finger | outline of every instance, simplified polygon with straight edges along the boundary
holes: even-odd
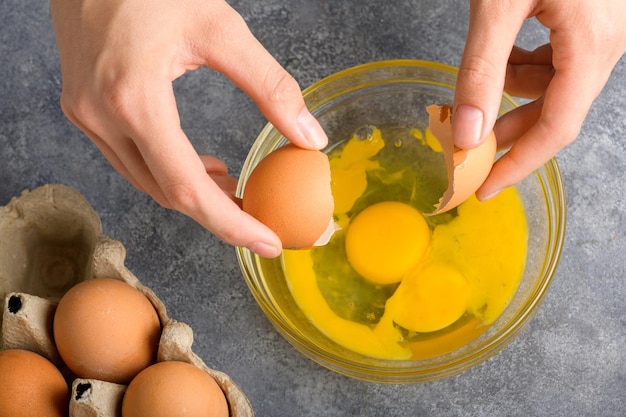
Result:
[[[513,96],[530,99],[537,99],[543,95],[553,76],[554,70],[551,65],[507,65],[504,89],[507,93]]]
[[[499,150],[508,149],[525,133],[536,123],[540,116],[543,104],[543,99],[539,99],[523,105],[505,114],[498,119],[494,127],[494,131],[497,141]]]
[[[76,116],[68,107],[62,106],[64,112],[68,119],[73,123],[90,139],[112,166],[116,170],[132,184],[136,188],[140,191],[148,193],[143,185],[137,180],[135,176],[110,145],[91,129],[89,128],[80,120]],[[136,160],[130,163],[131,167],[143,166],[147,169],[144,162]],[[130,152],[139,154],[134,144],[127,146],[135,148]],[[154,186],[150,188],[158,189],[156,182],[152,179]],[[158,201],[158,195],[153,198]],[[160,200],[164,200],[163,195]]]
[[[199,155],[200,160],[204,166],[207,173],[213,173],[218,174],[216,173],[226,174],[228,173],[228,169],[225,163],[219,159],[211,155]]]
[[[507,153],[506,153],[494,164],[488,177],[476,193],[476,197],[482,201],[492,198],[505,188],[521,181],[552,158],[562,147],[560,143],[555,141],[545,140],[545,137],[548,133],[542,125],[536,124],[517,140]]]
[[[513,65],[552,65],[552,56],[553,52],[551,43],[542,45],[532,51],[526,50],[517,46],[513,46],[508,62]]]
[[[497,117],[502,95],[508,59],[516,37],[529,11],[521,2],[494,0],[496,1],[483,1],[475,0],[470,2],[470,19],[468,35],[457,78],[452,125],[455,144],[462,148],[474,148],[480,144],[493,127]]]
[[[519,97],[535,99],[543,95],[554,74],[554,69],[552,65],[552,48],[550,44],[546,44],[532,51],[527,51],[517,47],[514,47],[509,58],[506,74],[504,89],[508,94]]]
[[[226,174],[209,173],[210,177],[227,196],[228,197],[239,205],[240,201],[236,196],[237,180],[230,176]]]
[[[593,74],[581,74],[575,70],[586,64],[577,58],[572,66],[556,72],[546,92],[540,115],[536,123],[517,140],[510,150],[495,163],[488,177],[476,194],[479,199],[484,200],[492,197],[506,187],[518,183],[544,164],[577,137],[584,119],[593,101],[599,92],[596,87],[583,82],[582,78]],[[598,73],[592,76],[601,78]]]
[[[172,207],[149,170],[139,151],[135,145],[130,139],[124,138],[113,141],[111,145],[102,139],[96,136],[91,136],[91,140],[99,149],[112,166],[115,169],[123,175],[136,189],[149,195],[160,205],[171,210]]]
[[[219,44],[209,44],[208,48],[200,52],[206,59],[206,65],[226,74],[229,78],[253,99],[266,118],[287,138],[296,145],[307,148],[320,149],[327,145],[328,139],[322,127],[307,109],[298,83],[269,53],[252,34],[241,16],[234,10],[224,3],[224,8],[219,17],[220,25],[205,26],[209,32],[206,36],[216,40]]]
[[[171,208],[166,198],[148,168],[134,142],[117,128],[112,126],[118,126],[118,122],[105,110],[95,110],[90,103],[78,106],[74,106],[62,93],[61,107],[67,118],[79,128],[92,141],[113,167],[133,185],[138,190],[148,194],[161,205],[167,208]]]
[[[155,179],[171,207],[189,216],[224,241],[230,244],[249,248],[262,256],[273,257],[280,255],[281,242],[275,233],[242,210],[207,173],[206,158],[201,159],[197,154],[180,127],[174,95],[170,85],[170,89],[160,89],[151,84],[138,87],[145,93],[141,97],[141,102],[132,104],[134,111],[128,121],[129,134],[133,135],[136,144],[152,175]],[[216,176],[223,176],[225,171],[215,160],[209,160],[209,168],[217,168]],[[159,103],[159,106],[151,106],[151,103]]]
[[[125,151],[120,153],[125,156],[126,163],[119,157],[117,152],[105,141],[96,135],[88,134],[92,141],[109,162],[113,168],[119,172],[124,177],[137,189],[142,192],[152,195],[155,200],[160,203],[165,203],[164,196],[157,192],[155,196],[155,191],[151,194],[148,190],[159,190],[156,182],[152,177],[147,168],[138,151],[132,142],[128,147],[134,148],[131,152]],[[147,178],[153,185],[146,185]],[[140,170],[144,170],[143,174],[137,175]],[[132,159],[130,155],[136,155]],[[138,177],[143,179],[143,181],[137,179]]]
[[[235,197],[238,181],[229,175],[226,165],[220,160],[210,155],[199,155],[200,159],[207,173],[211,178],[229,198],[239,204],[239,199]]]

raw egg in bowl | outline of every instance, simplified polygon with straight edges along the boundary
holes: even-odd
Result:
[[[479,166],[473,167],[473,156],[447,152],[439,124],[447,122],[447,108],[431,106],[453,102],[456,68],[427,61],[397,60],[371,63],[347,69],[319,81],[304,91],[305,102],[327,132],[330,144],[322,151],[328,157],[333,204],[333,232],[328,243],[297,250],[285,249],[279,258],[265,260],[240,247],[236,250],[242,273],[258,305],[278,330],[298,351],[326,368],[351,377],[383,383],[419,383],[451,376],[489,359],[513,340],[530,320],[549,285],[560,256],[565,230],[565,198],[559,167],[554,159],[517,185],[482,204],[472,195],[478,185],[467,191],[464,184],[480,183],[484,179],[466,178],[469,173],[485,177],[495,157],[495,145],[488,145]],[[253,170],[265,157],[289,142],[269,124],[255,141],[242,170],[237,194],[242,197]],[[516,101],[503,95],[500,114],[516,108]]]

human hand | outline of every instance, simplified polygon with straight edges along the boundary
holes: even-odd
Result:
[[[63,84],[61,106],[66,116],[93,141],[112,165],[137,188],[149,194],[164,207],[175,209],[189,216],[227,243],[246,247],[263,256],[274,257],[280,253],[281,242],[274,232],[241,210],[234,195],[236,180],[228,176],[225,164],[211,156],[197,154],[181,128],[171,81],[188,71],[205,65],[225,74],[254,100],[263,114],[286,137],[300,147],[316,149],[326,146],[327,137],[319,124],[307,110],[298,84],[271,56],[251,33],[241,16],[222,0],[167,0],[152,2],[140,0],[51,0],[50,4],[61,64]]]
[[[469,32],[459,71],[454,106],[453,130],[456,146],[468,149],[477,146],[493,127],[501,149],[511,147],[494,165],[488,177],[476,194],[482,200],[490,198],[506,187],[520,181],[547,161],[575,139],[592,104],[606,83],[612,70],[626,50],[626,7],[622,0],[471,0]],[[550,30],[550,42],[530,52],[514,47],[515,39],[525,19],[533,16]],[[534,100],[504,115],[496,121],[503,89],[514,95]]]

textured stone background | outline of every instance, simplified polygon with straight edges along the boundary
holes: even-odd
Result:
[[[164,300],[172,317],[190,324],[195,329],[195,350],[210,366],[227,372],[245,390],[259,417],[286,416],[614,416],[626,414],[626,230],[625,153],[626,61],[622,59],[590,113],[578,140],[557,156],[567,189],[568,225],[564,251],[554,281],[535,319],[519,338],[492,359],[456,377],[423,385],[391,386],[360,382],[332,373],[301,356],[279,336],[255,304],[239,272],[234,251],[182,215],[162,209],[149,198],[138,192],[113,170],[94,146],[64,118],[59,107],[60,73],[47,2],[31,0],[1,0],[0,9],[0,206],[24,190],[55,182],[67,184],[81,191],[102,217],[104,232],[127,246],[129,268]],[[395,58],[418,58],[458,65],[467,28],[467,2],[438,1],[304,0],[235,0],[231,3],[245,18],[254,33],[304,87],[340,69],[370,61]],[[223,76],[203,68],[174,82],[184,128],[199,151],[225,159],[234,175],[239,173],[249,147],[266,122],[251,101]],[[547,34],[535,21],[528,21],[519,37],[519,45],[532,48],[546,42]]]

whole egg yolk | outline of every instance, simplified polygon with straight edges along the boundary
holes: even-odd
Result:
[[[457,321],[466,311],[470,293],[469,287],[465,278],[456,268],[440,263],[435,263],[426,267],[413,276],[403,281],[404,288],[400,289],[389,301],[389,308],[393,310],[393,321],[407,329],[417,332],[430,332],[442,329]]]
[[[347,230],[345,246],[348,259],[353,268],[366,279],[381,284],[387,284],[399,282],[405,274],[417,265],[428,247],[430,240],[430,230],[423,216],[414,208],[404,203],[392,201],[388,201],[375,204],[365,209],[352,220]]]

